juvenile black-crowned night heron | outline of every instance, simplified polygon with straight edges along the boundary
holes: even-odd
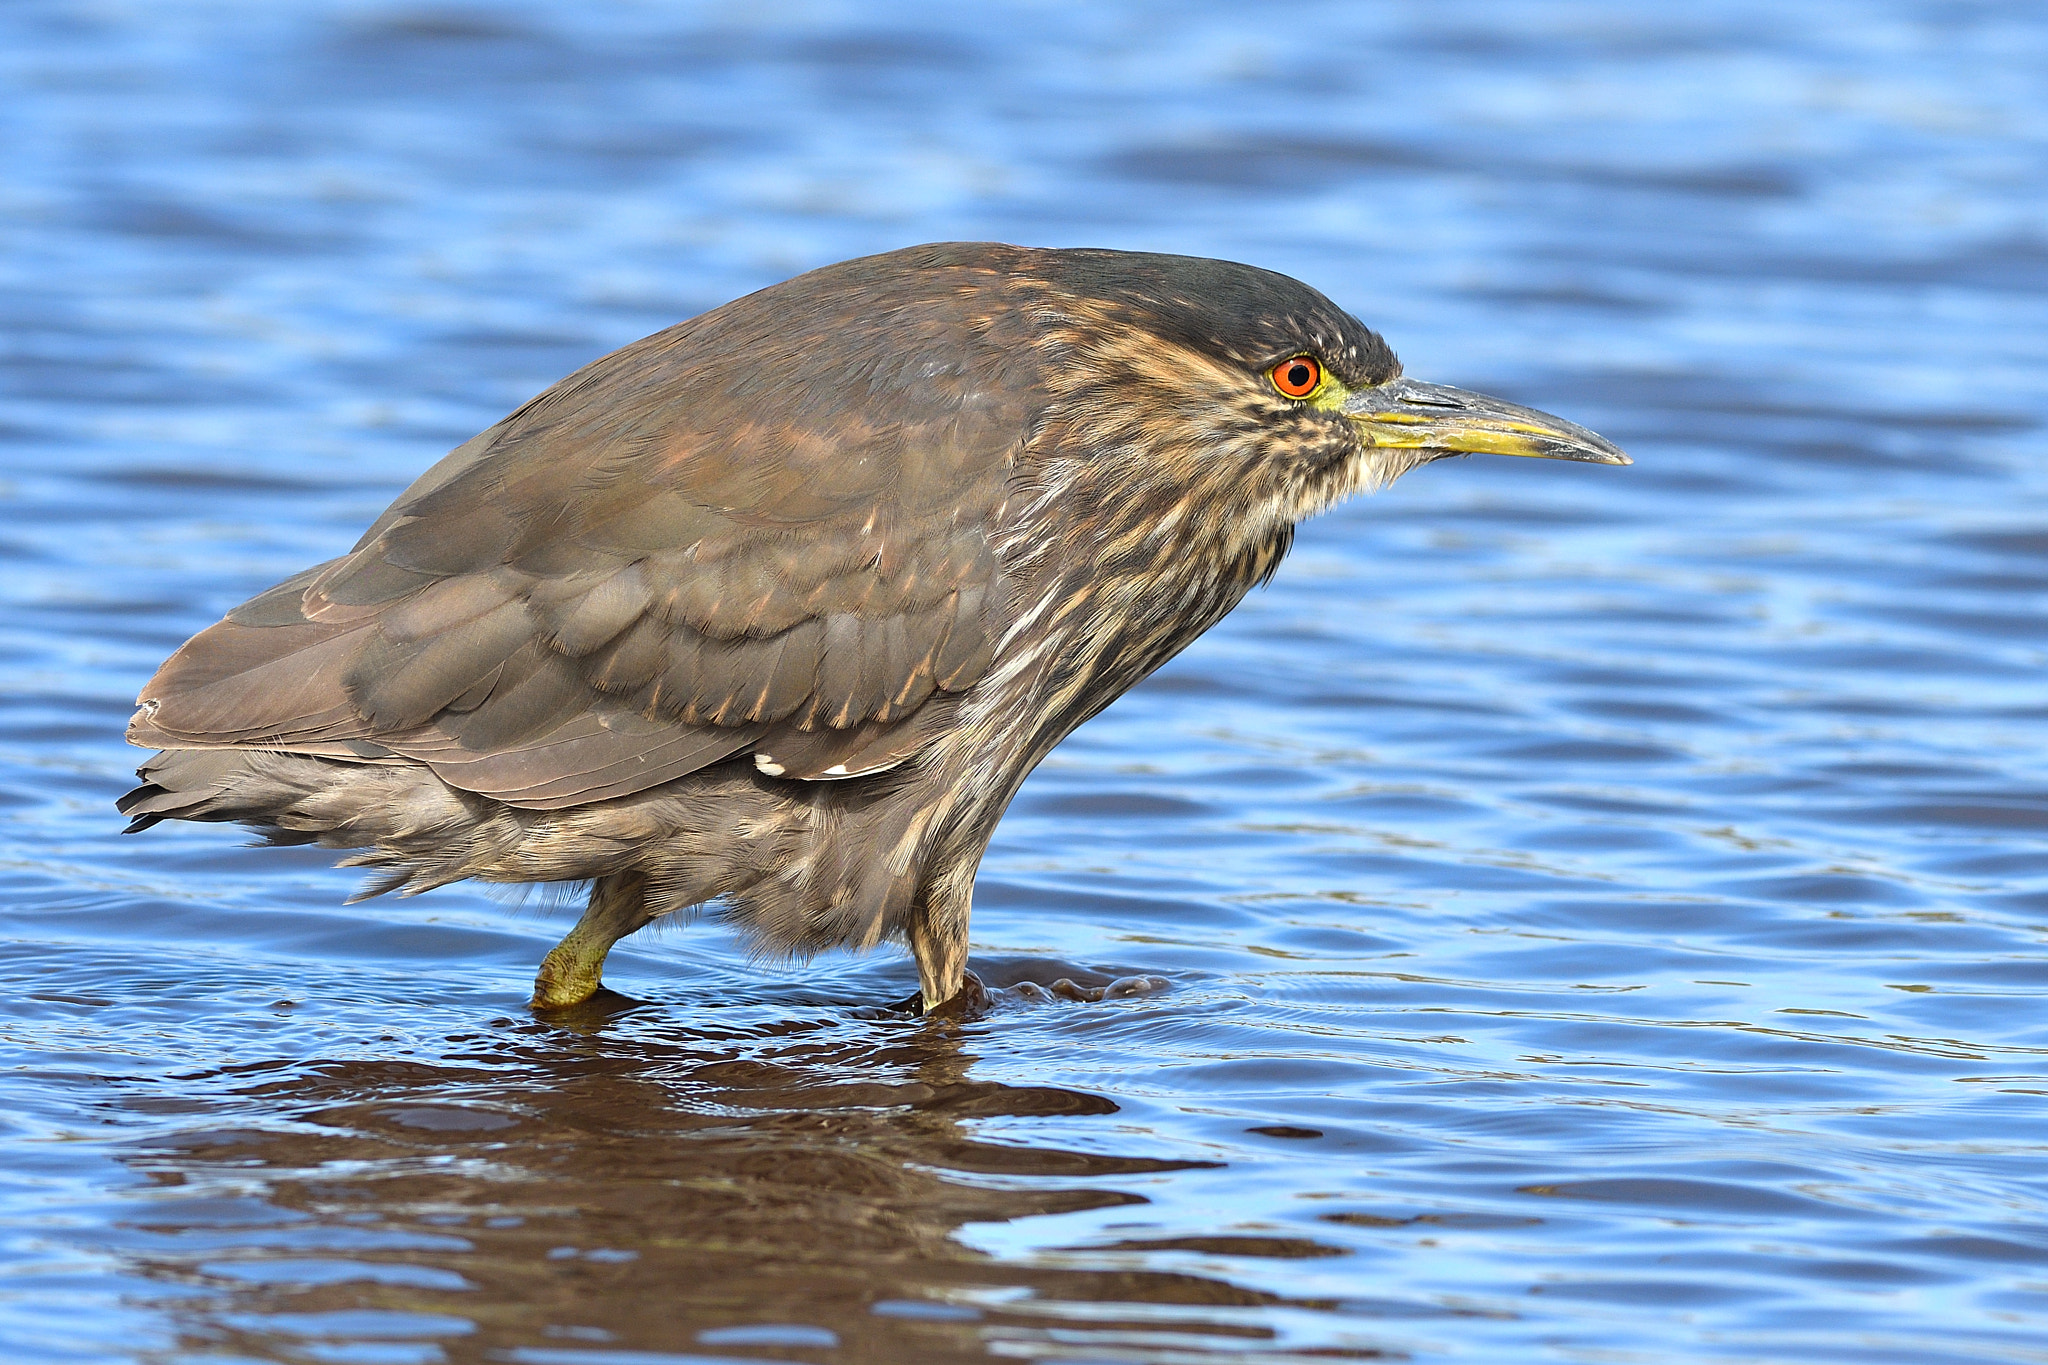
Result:
[[[587,913],[541,965],[533,1005],[566,1008],[592,996],[611,944],[660,916],[716,900],[761,949],[786,955],[907,938],[928,1009],[963,990],[973,878],[996,823],[1027,774],[1060,739],[1198,637],[1276,570],[1301,519],[1427,462],[1464,451],[1627,464],[1617,447],[1568,421],[1470,392],[1406,379],[1382,338],[1308,286],[1263,269],[1200,258],[973,243],[922,246],[826,267],[736,301],[594,361],[445,457],[400,496],[351,551],[262,592],[177,650],[142,692],[129,740],[159,750],[119,807],[140,830],[166,817],[251,824],[272,842],[366,849],[345,861],[378,870],[370,891],[417,892],[460,879],[593,882]]]

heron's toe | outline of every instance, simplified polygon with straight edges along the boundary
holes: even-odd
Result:
[[[988,989],[973,971],[963,971],[961,987],[950,998],[935,1006],[927,1006],[924,1011],[925,1016],[957,1020],[976,1019],[987,1013],[993,1006],[994,1000]]]
[[[1060,978],[1049,987],[1032,982],[1021,982],[1004,993],[1017,999],[1032,1003],[1047,1003],[1057,1000],[1090,1003],[1155,994],[1169,989],[1170,982],[1158,976],[1136,975],[1118,978],[1104,985],[1082,986],[1070,978]]]
[[[583,1004],[602,990],[603,953],[577,953],[566,941],[548,954],[537,973],[530,1007],[537,1012],[559,1011]]]

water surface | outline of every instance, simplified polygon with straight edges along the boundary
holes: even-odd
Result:
[[[683,1361],[2048,1361],[2048,696],[2044,696],[2048,380],[2048,18],[2026,3],[1153,5],[1049,7],[80,3],[0,10],[0,975],[0,1335],[8,1360],[672,1365]],[[119,741],[135,690],[166,652],[254,590],[341,549],[418,469],[562,373],[645,332],[815,264],[925,239],[986,238],[1221,254],[1298,274],[1385,331],[1413,373],[1556,409],[1635,453],[1628,471],[1486,458],[1440,464],[1309,526],[1275,585],[1057,751],[1025,787],[982,869],[974,964],[996,983],[1158,974],[1168,992],[1093,1005],[1016,1002],[964,1028],[867,1016],[915,981],[899,955],[760,967],[715,923],[641,936],[614,954],[610,982],[640,1003],[562,1026],[524,1013],[529,974],[568,914],[467,887],[344,908],[355,880],[316,852],[243,849],[234,830],[169,826],[124,840],[110,805],[139,756]]]

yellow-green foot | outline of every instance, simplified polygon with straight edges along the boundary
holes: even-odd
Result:
[[[577,942],[573,932],[546,955],[536,976],[531,1006],[536,1011],[560,1010],[582,1004],[602,989],[602,968],[610,943],[594,945]]]
[[[603,989],[602,968],[610,949],[616,942],[651,921],[646,907],[644,879],[638,873],[623,873],[601,878],[593,885],[588,908],[575,927],[547,954],[536,976],[531,1008],[540,1012],[572,1008],[586,1002]]]

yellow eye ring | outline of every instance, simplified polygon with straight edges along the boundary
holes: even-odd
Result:
[[[1280,393],[1292,399],[1303,399],[1312,396],[1324,381],[1324,371],[1319,362],[1310,356],[1300,355],[1283,361],[1273,366],[1268,372],[1269,379]]]

